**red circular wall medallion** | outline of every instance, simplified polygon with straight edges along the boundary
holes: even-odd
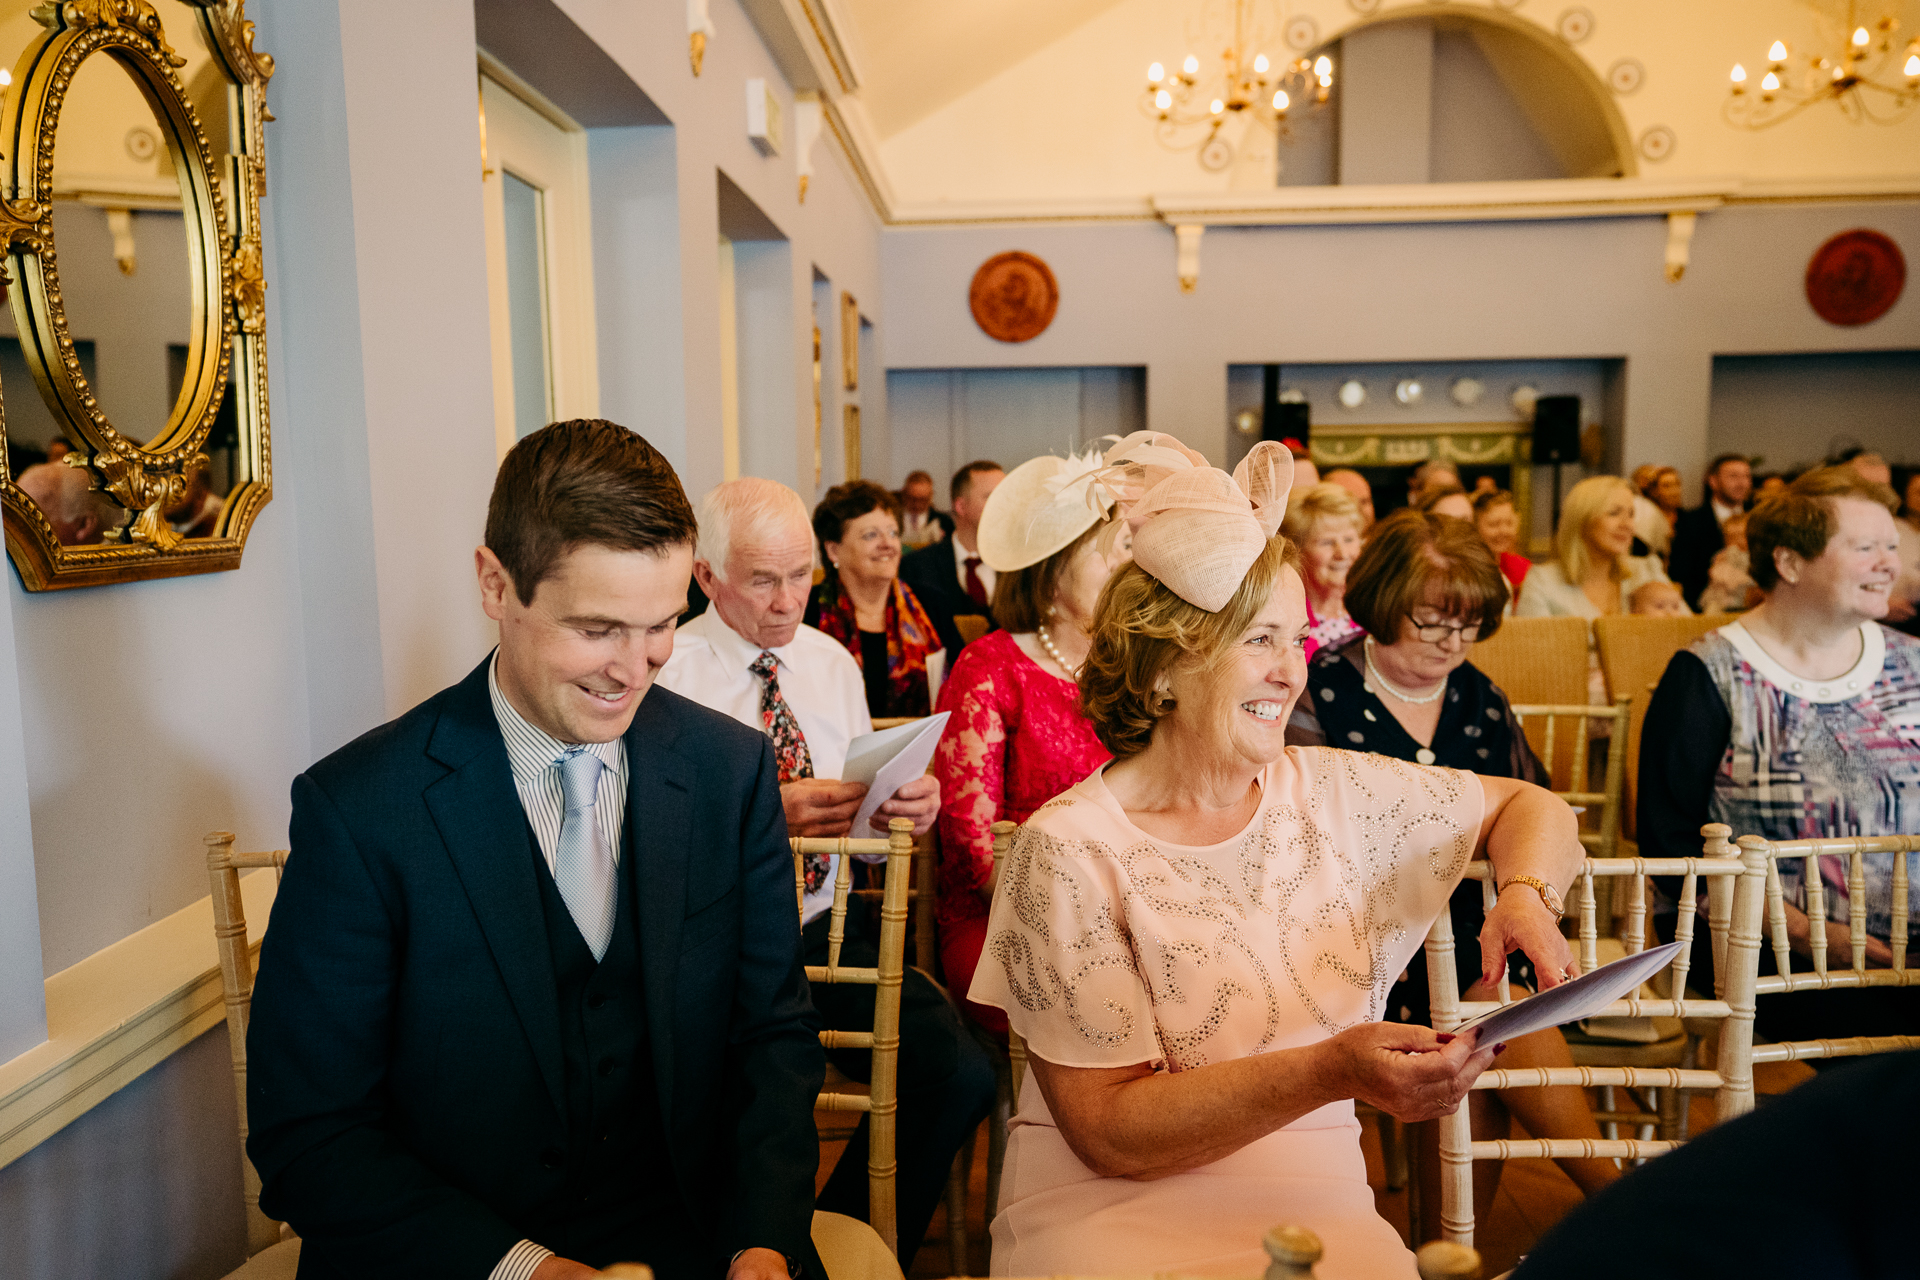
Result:
[[[1900,249],[1892,239],[1876,230],[1854,229],[1833,236],[1816,251],[1808,265],[1805,282],[1808,300],[1815,312],[1830,323],[1843,326],[1863,325],[1879,318],[1893,306],[1901,294],[1906,280],[1906,265]]]
[[[1026,342],[1047,329],[1058,310],[1059,290],[1052,272],[1042,260],[1023,251],[1000,253],[979,267],[970,287],[970,307],[975,320],[988,336],[1006,343]]]

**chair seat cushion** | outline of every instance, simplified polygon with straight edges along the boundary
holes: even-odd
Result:
[[[898,1261],[870,1225],[852,1217],[830,1212],[816,1211],[812,1218],[811,1236],[830,1280],[904,1280]]]
[[[249,1259],[242,1267],[226,1276],[226,1280],[295,1280],[302,1241],[296,1238],[276,1244]]]

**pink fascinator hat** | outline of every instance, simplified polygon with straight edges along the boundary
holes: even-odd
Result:
[[[1293,458],[1284,446],[1267,440],[1256,445],[1231,474],[1209,465],[1204,457],[1163,432],[1135,432],[1109,450],[1101,480],[1120,497],[1120,509],[1134,531],[1132,555],[1139,566],[1189,604],[1216,613],[1228,603],[1281,524],[1293,475]]]

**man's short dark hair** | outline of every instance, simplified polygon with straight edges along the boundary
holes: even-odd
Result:
[[[997,462],[982,459],[970,462],[958,470],[952,478],[950,485],[950,503],[956,501],[970,490],[973,478],[976,474],[988,472],[1002,472],[1006,470]]]
[[[918,481],[924,481],[931,487],[933,482],[930,473],[917,469],[908,473],[902,483],[902,490]]]
[[[1710,461],[1703,475],[1703,493],[1705,501],[1712,501],[1712,491],[1705,481],[1717,475],[1722,466],[1733,461],[1747,463],[1751,470],[1751,461],[1747,455],[1736,452],[1718,454]],[[1754,486],[1757,488],[1757,478]]]
[[[656,553],[695,541],[697,521],[672,465],[639,434],[602,419],[576,419],[550,424],[519,441],[501,462],[489,505],[484,542],[505,568],[523,605],[531,605],[538,586],[573,549],[583,545]]]

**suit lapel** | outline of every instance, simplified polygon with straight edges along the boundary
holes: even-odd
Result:
[[[427,753],[453,771],[428,786],[423,796],[492,954],[556,1109],[565,1115],[562,1056],[555,980],[536,879],[530,861],[528,827],[488,691],[486,662],[457,689],[431,735]]]
[[[664,1120],[670,1120],[673,1079],[673,1016],[681,927],[685,913],[686,863],[691,845],[691,801],[695,783],[692,765],[672,748],[678,732],[659,692],[644,698],[626,737],[629,767],[627,824],[635,861],[633,872],[639,911],[639,936],[650,1040]]]

